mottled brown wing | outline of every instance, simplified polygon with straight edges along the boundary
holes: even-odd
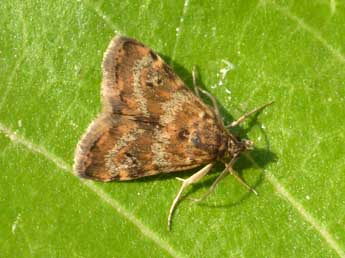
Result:
[[[213,124],[201,123],[199,127],[189,125],[197,120],[183,123],[183,119],[188,113],[180,112],[177,116],[181,123],[171,123],[165,127],[157,126],[153,126],[149,123],[129,119],[127,116],[102,114],[91,124],[79,144],[76,153],[74,169],[80,176],[104,181],[119,180],[129,180],[141,177],[153,175],[163,172],[168,172],[184,170],[198,166],[203,163],[213,161],[220,153],[219,147],[223,143],[219,142],[221,136],[214,137],[210,132],[217,134],[219,131]]]
[[[212,161],[224,154],[226,143],[226,135],[219,125],[214,113],[198,98],[187,88],[181,80],[159,56],[142,44],[132,39],[122,37],[118,37],[112,40],[104,56],[103,67],[102,97],[103,107],[102,113],[90,126],[78,145],[75,157],[74,169],[78,175],[104,181],[117,180],[128,180],[160,173],[184,170]]]
[[[140,165],[141,169],[151,170],[146,166],[150,164],[149,158],[145,155],[149,152],[150,143],[148,138],[142,140],[143,136],[151,131],[150,127],[147,123],[140,124],[135,121],[130,119],[126,116],[105,114],[101,114],[96,120],[92,122],[87,131],[79,143],[76,151],[74,169],[77,174],[83,177],[95,179],[103,181],[120,180],[130,179],[130,175],[136,171]],[[140,141],[140,150],[134,146]]]
[[[138,119],[148,120],[157,122],[161,116],[165,111],[162,103],[168,101],[172,98],[172,94],[181,89],[188,90],[185,86],[183,82],[161,58],[153,51],[139,42],[133,39],[120,36],[113,39],[110,43],[104,55],[103,64],[103,77],[101,94],[103,102],[103,110],[106,112],[125,115],[134,116]],[[204,105],[201,101],[199,105]]]

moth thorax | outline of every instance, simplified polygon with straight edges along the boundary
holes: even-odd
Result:
[[[243,152],[253,149],[253,142],[247,139],[243,139],[239,140],[230,138],[228,141],[228,152],[230,155],[231,156],[237,156]]]

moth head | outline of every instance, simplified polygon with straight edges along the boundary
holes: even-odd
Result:
[[[242,139],[241,142],[243,146],[244,151],[248,150],[252,150],[254,149],[254,145],[253,141],[246,139]]]
[[[243,152],[250,150],[253,150],[254,143],[251,141],[247,139],[240,139],[232,138],[232,136],[228,142],[228,152],[230,155],[231,156],[238,156]]]

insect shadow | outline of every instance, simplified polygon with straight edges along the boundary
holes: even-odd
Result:
[[[239,126],[231,129],[231,133],[241,138],[250,139],[247,135],[254,127],[258,127],[260,130],[266,146],[265,148],[260,148],[254,147],[254,149],[250,151],[250,155],[256,163],[261,169],[261,170],[270,163],[277,161],[277,157],[270,149],[269,139],[264,129],[260,125],[259,116],[261,112],[258,112],[251,116],[246,124],[246,128]],[[163,59],[172,66],[177,74],[193,92],[193,82],[192,73],[179,64],[173,61],[168,57],[161,54],[160,55]],[[196,192],[200,189],[208,189],[216,178],[216,177],[211,174],[217,174],[224,169],[223,165],[219,163],[212,170],[209,174],[211,175],[209,178],[191,187],[189,191],[187,191],[184,198]],[[150,177],[145,177],[135,181],[168,180],[177,177],[187,177],[199,170],[200,167],[190,170],[172,173],[164,173]],[[218,208],[224,208],[238,205],[251,196],[252,196],[252,192],[246,192],[237,199],[224,204],[210,205],[205,202],[198,203],[199,205]],[[242,157],[235,163],[234,168],[238,173],[241,176],[246,169],[255,167],[253,163],[244,157]],[[225,122],[228,122],[236,120],[221,103],[217,102],[218,108]],[[264,178],[264,174],[262,171],[252,186],[255,188],[263,182]],[[205,85],[202,81],[202,77],[199,73],[196,79],[197,79],[197,85],[206,91]],[[202,96],[203,101],[212,107],[211,102],[206,96]]]

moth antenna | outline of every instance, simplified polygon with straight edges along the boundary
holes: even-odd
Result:
[[[247,118],[253,114],[258,112],[265,108],[266,107],[274,103],[276,101],[271,101],[261,106],[256,108],[251,111],[246,113],[240,117],[240,118],[235,121],[234,121],[230,124],[224,127],[229,128],[234,127],[238,125],[244,121]]]

